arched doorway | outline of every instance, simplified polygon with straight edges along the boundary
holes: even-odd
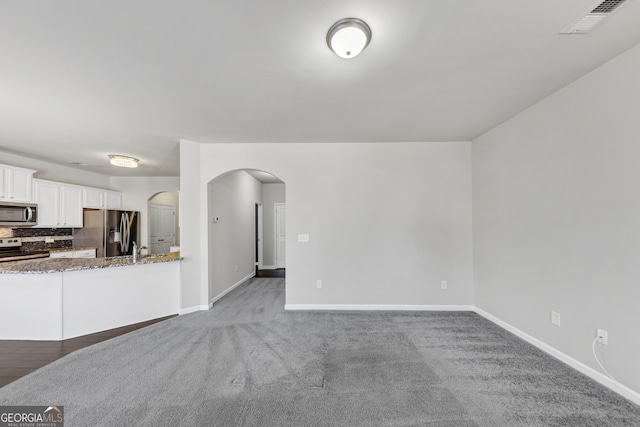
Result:
[[[285,183],[271,173],[252,169],[239,169],[222,174],[208,183],[208,230],[209,300],[214,301],[234,288],[257,274],[259,268],[265,271],[276,270],[277,266],[275,204],[285,204]]]

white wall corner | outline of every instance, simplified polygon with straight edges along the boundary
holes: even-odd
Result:
[[[212,307],[209,305],[196,305],[198,306],[194,306],[182,309],[179,310],[178,315],[183,315],[188,314],[199,311],[206,311],[210,309]]]
[[[211,308],[215,303],[234,289],[247,281],[255,276],[255,272],[253,272],[241,279],[237,282],[216,296],[211,299],[209,304],[209,308]]]

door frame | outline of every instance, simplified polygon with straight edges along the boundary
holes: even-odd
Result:
[[[258,270],[262,270],[264,267],[264,251],[263,240],[264,236],[263,225],[263,206],[262,202],[256,201],[255,202],[255,249],[257,260],[254,262]]]
[[[274,203],[274,236],[275,234],[274,250],[276,269],[281,268],[286,268],[286,258],[282,266],[280,266],[278,244],[279,239],[278,230],[278,222],[279,218],[278,209],[280,207],[284,207],[286,213],[286,203]],[[286,248],[286,241],[285,246]],[[286,229],[286,223],[285,226]]]

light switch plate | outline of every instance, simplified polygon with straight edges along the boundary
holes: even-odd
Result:
[[[297,241],[303,243],[309,242],[309,234],[298,234],[297,237]]]

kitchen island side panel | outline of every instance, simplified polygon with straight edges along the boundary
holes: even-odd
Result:
[[[0,340],[61,340],[63,335],[62,316],[63,305],[62,298],[62,273],[54,273],[50,274],[0,274]]]
[[[146,264],[90,270],[68,271],[64,272],[63,313],[63,340],[145,321],[178,313],[180,305],[180,262]]]

